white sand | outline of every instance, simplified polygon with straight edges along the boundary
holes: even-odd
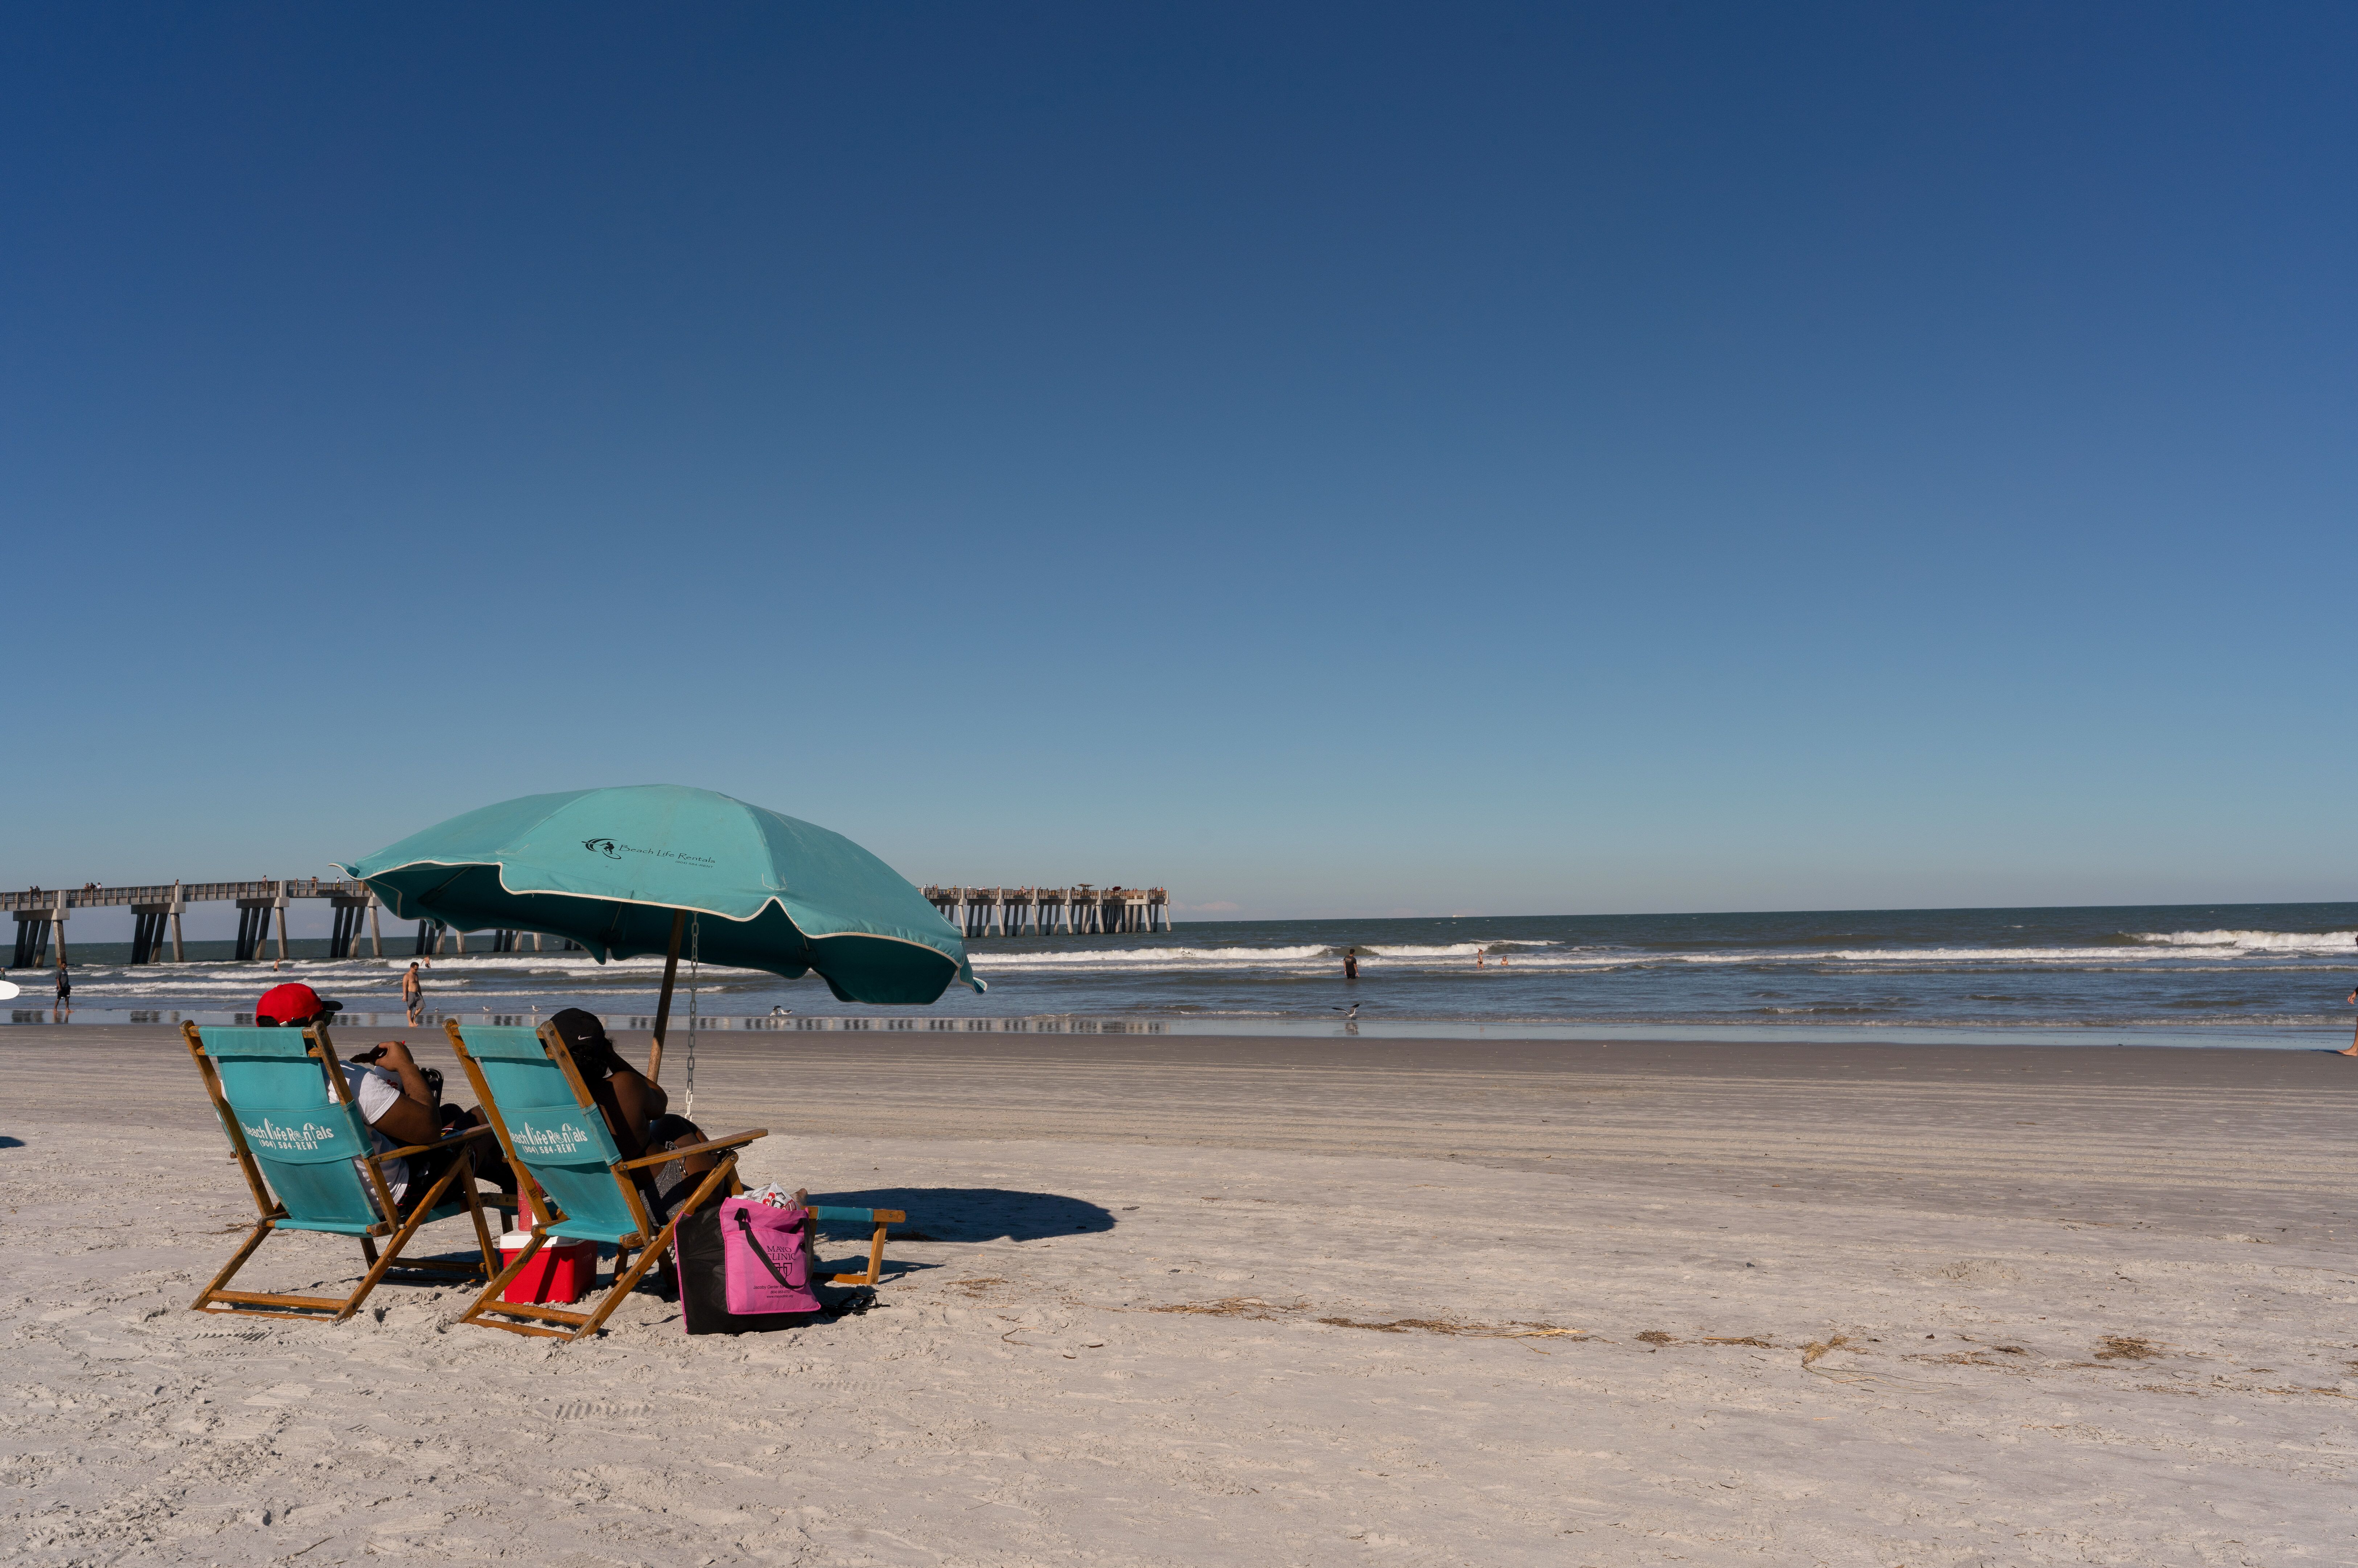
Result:
[[[2038,1054],[1330,1046],[791,1041],[706,1050],[698,1118],[711,1130],[769,1124],[749,1173],[913,1210],[878,1311],[787,1334],[687,1339],[668,1302],[642,1292],[600,1340],[566,1346],[453,1325],[462,1292],[391,1283],[342,1326],[195,1315],[186,1302],[233,1248],[252,1209],[178,1043],[167,1031],[0,1032],[7,1105],[0,1334],[9,1362],[0,1563],[328,1563],[386,1555],[568,1564],[827,1563],[2345,1563],[2358,1561],[2358,1278],[2341,1217],[2356,1064],[2238,1054]],[[319,1290],[358,1273],[348,1243],[295,1236],[269,1243],[241,1285]],[[1848,1341],[1806,1366],[1805,1345]]]

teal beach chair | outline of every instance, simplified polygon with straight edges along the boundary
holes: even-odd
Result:
[[[374,1154],[371,1131],[352,1098],[326,1028],[203,1028],[184,1022],[183,1035],[261,1214],[254,1232],[192,1303],[190,1310],[340,1322],[355,1313],[380,1281],[394,1268],[466,1275],[497,1273],[496,1255],[473,1181],[471,1144],[491,1130],[480,1127],[439,1145],[421,1144]],[[228,1291],[227,1283],[275,1231],[302,1230],[357,1237],[369,1268],[359,1286],[344,1299]],[[405,1261],[400,1256],[422,1224],[464,1215],[473,1218],[481,1265],[438,1260]],[[385,1161],[448,1151],[455,1141],[459,1157],[404,1210],[395,1202],[384,1168]]]
[[[739,1148],[768,1134],[760,1129],[624,1162],[605,1118],[554,1025],[466,1027],[446,1021],[445,1031],[519,1181],[520,1219],[532,1218],[532,1240],[492,1281],[460,1321],[521,1333],[575,1340],[596,1332],[669,1245],[676,1221],[722,1193],[742,1191],[735,1174]],[[508,1282],[550,1240],[590,1240],[616,1249],[612,1284],[590,1312],[498,1299]],[[669,1217],[658,1226],[636,1181],[636,1173],[705,1151],[721,1154],[714,1168]]]

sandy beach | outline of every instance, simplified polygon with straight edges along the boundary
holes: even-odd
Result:
[[[0,1562],[48,1564],[346,1563],[377,1555],[569,1564],[1436,1563],[2217,1564],[2358,1562],[2358,1304],[2350,1130],[2358,1065],[2320,1053],[882,1033],[710,1037],[698,1045],[696,1118],[711,1131],[765,1125],[748,1174],[912,1214],[875,1311],[784,1334],[687,1339],[669,1302],[643,1291],[599,1340],[567,1347],[453,1325],[462,1292],[389,1283],[344,1325],[200,1316],[184,1309],[253,1214],[177,1034],[167,1028],[0,1030],[6,1274],[0,1322],[10,1363]],[[310,1289],[357,1274],[348,1243],[294,1236],[270,1242],[241,1283]],[[463,1083],[438,1038],[419,1054]]]

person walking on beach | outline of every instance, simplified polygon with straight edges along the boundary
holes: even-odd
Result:
[[[70,1009],[71,986],[66,959],[61,953],[57,962],[56,979],[56,1007],[61,1009]]]
[[[1355,948],[1347,948],[1343,962],[1345,980],[1356,980],[1358,977],[1358,961]]]
[[[418,965],[414,959],[402,979],[402,996],[410,1026],[418,1026],[421,1022],[422,1001],[422,986]]]

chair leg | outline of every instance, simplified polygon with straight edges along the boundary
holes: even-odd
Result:
[[[498,1272],[500,1269],[492,1239],[488,1228],[473,1171],[473,1151],[462,1151],[460,1162],[463,1172],[460,1185],[477,1237],[486,1276]]]
[[[520,1251],[515,1259],[498,1272],[460,1320],[463,1324],[477,1323],[487,1310],[494,1310],[500,1294],[513,1279],[546,1243],[547,1238],[535,1227],[531,1241]],[[499,1327],[507,1325],[492,1324],[485,1325]]]
[[[365,1299],[394,1264],[398,1253],[390,1251],[375,1261],[360,1284],[335,1313],[333,1320],[340,1323],[345,1321],[358,1310]]]
[[[569,1337],[575,1340],[593,1334],[631,1291],[654,1260],[665,1254],[680,1218],[697,1210],[723,1181],[734,1173],[736,1160],[733,1152],[724,1157],[691,1196],[680,1205],[673,1216],[644,1249],[627,1274],[619,1273],[615,1283],[588,1319]]]
[[[206,1286],[190,1304],[190,1310],[204,1310],[206,1304],[233,1277],[273,1230],[276,1220],[265,1217],[259,1221],[250,1236],[228,1262]]]
[[[628,1295],[659,1253],[661,1247],[667,1245],[676,1221],[664,1226],[654,1244],[641,1249],[637,1262],[625,1272],[618,1269],[616,1281],[591,1314],[568,1338],[578,1339],[597,1332],[606,1318]]]
[[[427,1211],[422,1204],[413,1214],[411,1220],[390,1239],[383,1257],[378,1257],[368,1238],[362,1237],[363,1247],[373,1260],[372,1266],[360,1284],[345,1301],[334,1317],[334,1321],[342,1322],[357,1312],[369,1294],[398,1260],[402,1248],[416,1227],[419,1217]]]
[[[335,1317],[341,1322],[356,1312],[384,1274],[396,1265],[404,1249],[460,1174],[470,1168],[462,1154],[412,1206],[408,1216],[387,1242],[384,1256],[379,1260],[369,1238],[362,1236],[363,1248],[373,1260],[372,1269]],[[481,1225],[479,1212],[475,1221],[481,1239]]]
[[[886,1227],[879,1225],[872,1238],[866,1273],[839,1273],[832,1276],[830,1282],[835,1284],[874,1285],[879,1281],[886,1231]]]

